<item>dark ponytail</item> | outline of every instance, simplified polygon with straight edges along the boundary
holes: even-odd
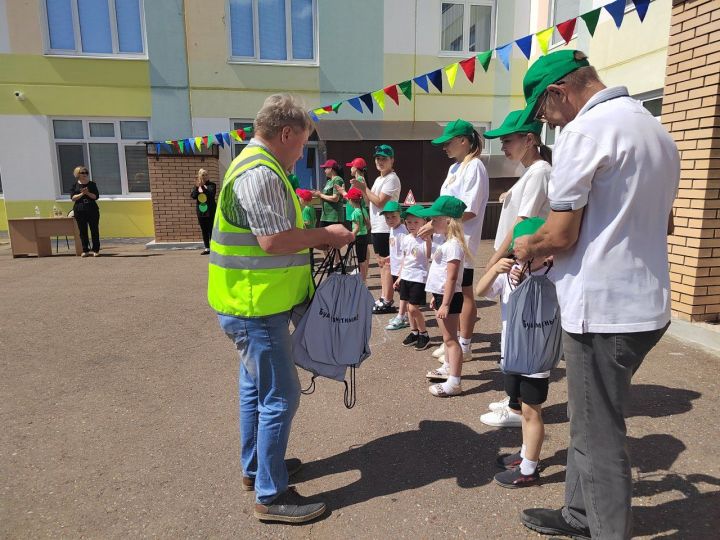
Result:
[[[481,153],[483,149],[483,141],[479,134],[478,134],[477,130],[473,130],[472,134],[468,138],[470,142],[470,150],[469,154],[473,157],[478,157]]]
[[[539,149],[540,157],[549,164],[552,165],[552,149],[546,145],[542,143],[539,147]]]

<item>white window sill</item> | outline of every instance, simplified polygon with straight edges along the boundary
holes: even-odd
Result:
[[[127,195],[104,195],[101,193],[99,201],[116,201],[120,202],[135,201],[147,201],[152,200],[151,193],[146,193],[138,194],[137,196]],[[69,195],[67,196],[61,196],[60,198],[56,198],[55,202],[72,202]]]
[[[251,65],[274,66],[281,66],[285,67],[289,66],[300,67],[319,67],[319,62],[315,61],[310,62],[304,61],[279,61],[265,60],[233,58],[231,58],[228,59],[228,64],[241,65]]]
[[[113,54],[85,54],[61,53],[45,52],[43,56],[57,58],[93,59],[118,60],[125,60],[148,61],[148,55],[135,55]]]
[[[463,60],[479,54],[486,51],[477,52],[469,51],[440,51],[437,56],[443,58],[457,58]]]

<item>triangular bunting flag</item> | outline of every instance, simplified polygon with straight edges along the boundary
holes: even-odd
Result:
[[[333,106],[331,105],[327,106],[324,106],[323,109],[325,111],[329,113],[329,112],[333,112]]]
[[[442,88],[442,74],[440,69],[434,71],[427,74],[427,76],[430,81],[437,90],[442,93],[443,89]]]
[[[309,110],[309,114],[311,118],[314,122],[319,122],[319,119],[317,115],[311,110],[310,112]]]
[[[217,133],[216,135],[215,133],[215,138],[218,144],[223,148],[224,148],[224,144],[223,137],[222,133]]]
[[[554,31],[554,27],[551,27],[536,33],[535,35],[542,51],[543,55],[546,55],[548,52],[549,44]]]
[[[384,89],[384,93],[388,96],[399,106],[399,97],[398,90],[396,85],[391,85],[385,88]]]
[[[161,145],[163,146],[163,150],[164,148],[168,154],[172,154],[173,152],[173,148],[172,143],[171,145],[169,141],[167,141]]]
[[[509,71],[510,67],[510,57],[512,49],[512,43],[503,46],[496,49],[497,56],[501,61],[507,70]]]
[[[244,128],[243,129],[247,135],[253,132],[253,127],[251,126],[249,126]]]
[[[202,149],[202,137],[199,136],[194,138],[195,145],[198,151],[201,151]]]
[[[412,205],[416,203],[415,197],[414,196],[412,192],[412,190],[409,190],[403,204],[408,205]]]
[[[464,60],[459,63],[468,80],[472,83],[474,82],[475,68],[476,61],[475,57],[472,57]]]
[[[170,142],[173,148],[176,152],[180,152],[180,150],[179,141],[175,140],[171,141]]]
[[[403,94],[407,99],[411,101],[412,99],[412,82],[410,80],[399,83],[398,86]]]
[[[611,16],[615,22],[617,28],[620,28],[624,17],[626,2],[625,0],[617,0],[613,2],[604,6],[606,10]]]
[[[415,77],[413,80],[419,87],[427,93],[429,92],[428,82],[427,79],[427,75],[420,75],[422,76]]]
[[[374,112],[374,107],[372,99],[372,96],[368,93],[369,94],[364,94],[360,96],[359,97],[361,101],[365,104],[368,110],[372,113]]]
[[[185,142],[186,148],[189,152],[194,154],[195,153],[194,148],[194,139],[188,138],[189,139],[185,139]]]
[[[444,68],[450,89],[454,87],[455,82],[459,65],[458,63],[454,63]]]
[[[209,140],[209,136],[203,136],[202,139],[204,145],[209,148],[212,144],[212,142],[210,138]]]
[[[337,102],[331,106],[333,111],[333,112],[337,113],[342,104],[342,102]]]
[[[584,21],[589,32],[591,36],[593,36],[598,22],[601,11],[601,7],[581,15],[581,17]]]
[[[649,6],[650,0],[633,0],[634,5],[635,5],[638,16],[641,22],[643,22],[647,12]]]
[[[323,108],[318,108],[313,110],[313,112],[318,116],[329,113]]]
[[[485,72],[487,72],[491,58],[492,54],[491,50],[480,53],[476,56],[478,61],[483,68]]]
[[[372,96],[378,104],[383,111],[384,111],[385,105],[385,94],[383,90],[378,90],[376,91],[371,93]]]
[[[231,144],[231,142],[230,137],[228,132],[224,132],[222,135],[227,145],[230,146]]]
[[[160,155],[161,151],[161,143],[156,143],[156,155]]]
[[[557,23],[556,27],[558,31],[565,41],[566,45],[570,42],[573,36],[576,24],[576,19],[574,18],[558,24]]]
[[[518,47],[523,53],[527,59],[530,59],[532,46],[532,35],[528,35],[515,41],[515,42]]]
[[[349,98],[348,102],[352,107],[360,113],[363,113],[362,106],[360,101],[358,97],[355,97],[350,99]]]
[[[240,136],[237,131],[238,130],[234,130],[230,132],[229,132],[231,137],[236,141],[239,142],[242,140]]]
[[[185,152],[184,148],[185,144],[184,141],[180,140],[178,140],[177,143],[179,147],[181,153],[183,153]]]

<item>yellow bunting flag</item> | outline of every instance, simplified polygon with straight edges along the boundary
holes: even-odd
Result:
[[[455,83],[459,65],[458,63],[454,63],[444,68],[448,82],[450,87],[453,88]]]
[[[201,151],[202,147],[202,137],[200,136],[194,138],[195,145],[198,151]]]
[[[535,34],[543,54],[546,55],[548,52],[549,44],[554,31],[554,26],[546,29]]]
[[[372,92],[372,95],[375,100],[383,111],[384,111],[385,105],[385,94],[383,89]]]
[[[240,142],[242,140],[236,130],[233,130],[229,132],[231,137],[236,141]]]
[[[328,114],[328,110],[327,112],[324,108],[318,108],[313,110],[313,111],[317,117],[318,116],[325,114]]]

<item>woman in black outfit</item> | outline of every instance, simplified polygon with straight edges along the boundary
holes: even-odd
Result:
[[[99,197],[99,192],[96,183],[90,180],[88,174],[88,169],[83,166],[79,166],[74,169],[73,174],[77,178],[77,182],[73,185],[70,192],[71,200],[74,201],[73,214],[78,226],[83,250],[82,257],[86,257],[90,255],[97,257],[99,254],[100,245],[99,234],[99,221],[100,215],[98,205],[96,201]],[[92,249],[89,248],[88,227],[89,226],[92,239]]]
[[[214,221],[216,208],[216,184],[208,179],[208,174],[206,170],[201,168],[198,172],[191,197],[196,200],[196,206],[198,219],[202,234],[205,249],[200,254],[205,255],[210,254],[210,239]]]

